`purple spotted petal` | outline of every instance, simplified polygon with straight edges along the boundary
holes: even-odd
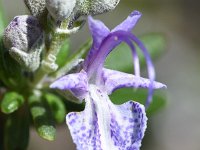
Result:
[[[65,91],[67,90],[71,92],[74,96],[80,100],[83,100],[88,91],[88,81],[86,72],[82,71],[80,73],[70,74],[60,78],[52,83],[50,86],[50,88],[54,88]]]
[[[134,76],[135,75],[125,73],[104,68],[103,71],[103,77],[105,88],[106,89],[108,94],[110,94],[117,89],[126,87],[141,88],[149,88],[150,84],[150,81],[151,80],[140,77]],[[166,85],[163,84],[158,82],[154,82],[153,84],[153,88],[156,89],[162,88],[166,88]]]
[[[126,18],[128,19],[126,19],[120,24],[114,28],[111,32],[120,31],[118,30],[127,31],[131,31],[134,27],[140,18],[142,14],[138,11],[134,11]]]
[[[86,106],[84,111],[80,112],[73,112],[68,114],[66,118],[67,123],[71,133],[73,140],[77,147],[77,150],[94,150],[92,149],[99,150],[139,150],[144,133],[146,129],[146,125],[147,119],[144,106],[136,102],[130,101],[121,105],[113,105],[106,93],[97,88],[94,84],[89,87],[89,93],[86,99]]]

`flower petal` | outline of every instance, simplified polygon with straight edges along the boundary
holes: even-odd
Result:
[[[79,73],[69,74],[63,77],[62,77],[54,82],[50,85],[50,88],[54,88],[65,91],[65,90],[69,90],[74,96],[80,100],[83,100],[88,91],[88,83],[87,76],[86,72],[82,71]]]
[[[110,31],[104,24],[104,23],[99,20],[97,20],[93,19],[90,15],[88,18],[88,22],[89,28],[93,41],[92,47],[91,48],[86,59],[85,58],[85,62],[84,65],[86,69],[87,67],[90,62],[90,61],[96,53],[98,50],[100,45],[103,40],[110,32]]]
[[[126,18],[128,19],[126,19],[120,24],[114,28],[111,32],[120,31],[118,30],[127,31],[131,31],[134,27],[140,18],[142,14],[138,11],[134,11]]]
[[[86,106],[84,111],[80,112],[75,112],[69,113],[66,117],[67,123],[71,133],[73,140],[77,147],[77,150],[88,150],[92,149],[99,150],[138,150],[141,145],[141,141],[144,135],[146,129],[146,125],[147,119],[144,106],[136,102],[130,101],[121,105],[113,105],[106,93],[97,88],[94,84],[89,87],[90,92],[86,98]]]
[[[114,91],[120,88],[128,87],[139,88],[149,88],[150,84],[150,81],[151,80],[140,77],[135,76],[131,74],[125,73],[118,71],[111,70],[109,69],[105,69],[104,67],[103,72],[103,77],[105,88],[108,94],[110,94]],[[154,82],[153,87],[154,89],[165,88],[166,88],[166,85],[163,84],[158,82]]]
[[[104,24],[104,23],[99,20],[97,20],[93,19],[90,15],[88,18],[88,23],[91,35],[93,39],[93,44],[94,48],[98,48],[102,41],[110,32],[110,31]]]

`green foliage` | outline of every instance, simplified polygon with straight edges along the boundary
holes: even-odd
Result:
[[[5,114],[9,114],[19,109],[19,107],[20,107],[24,104],[24,100],[23,96],[15,92],[7,92],[4,96],[2,101],[1,102],[1,111],[5,113]]]
[[[52,112],[54,118],[57,123],[62,123],[64,121],[66,114],[65,104],[64,103],[61,98],[53,94],[47,93],[44,97],[48,104]]]
[[[29,136],[29,113],[24,112],[24,110],[20,109],[20,110],[15,112],[8,116],[7,120],[6,121],[4,132],[4,150],[26,150],[27,146],[28,146]]]
[[[130,100],[136,101],[140,103],[145,104],[145,102],[147,98],[147,89],[136,89],[128,88],[124,88],[122,89],[116,90],[110,97],[113,102],[113,103],[117,104],[121,104],[126,102]],[[155,113],[166,105],[166,97],[162,90],[156,90],[154,93],[153,97],[153,101],[152,102],[147,110],[147,115],[151,115]]]
[[[65,63],[67,59],[67,57],[69,53],[69,40],[67,39],[62,46],[57,56],[56,63],[59,67],[62,67]]]
[[[36,129],[39,135],[40,136],[45,139],[51,141],[55,139],[56,132],[54,120],[52,113],[50,110],[50,108],[46,105],[44,101],[41,100],[41,98],[33,95],[33,96],[30,97],[28,102],[29,104],[31,115]]]

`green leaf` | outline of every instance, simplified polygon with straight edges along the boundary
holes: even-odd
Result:
[[[29,103],[30,110],[33,120],[35,126],[38,134],[39,134],[39,136],[47,140],[52,141],[55,139],[56,131],[54,121],[54,119],[51,113],[51,112],[48,107],[40,98],[40,97],[35,96],[31,96],[28,101]]]
[[[1,111],[5,113],[5,114],[9,114],[17,110],[24,104],[24,100],[23,96],[15,92],[9,92],[5,94],[1,103]]]
[[[67,59],[67,57],[69,53],[69,40],[67,39],[62,46],[56,58],[56,64],[60,67],[62,67],[65,63]]]
[[[6,121],[5,127],[4,130],[4,150],[26,150],[28,145],[29,137],[29,113],[25,112],[22,112],[21,110],[19,111],[12,113],[14,114],[9,115]]]
[[[62,123],[64,121],[66,114],[65,104],[64,103],[61,98],[53,94],[47,93],[44,97],[48,104],[51,110],[55,120],[58,123]]]
[[[146,89],[138,89],[126,88],[122,88],[124,89],[119,89],[114,92],[110,97],[113,102],[113,103],[117,104],[121,104],[126,102],[130,100],[133,100],[138,102],[144,105],[147,98],[148,90]],[[166,105],[166,97],[165,93],[161,90],[156,90],[154,93],[153,100],[148,109],[147,110],[147,115],[151,115],[155,113]]]
[[[112,52],[111,53],[107,58],[105,65],[107,68],[111,68],[115,70],[118,70],[126,72],[132,72],[133,70],[133,60],[130,48],[126,45],[127,44],[122,43]],[[164,51],[165,49],[166,43],[165,39],[163,35],[158,33],[151,33],[145,35],[140,38],[141,40],[148,50],[150,55],[152,59],[158,58]],[[137,47],[137,51],[139,56],[141,67],[144,67],[145,63],[145,61],[144,57],[139,49]]]

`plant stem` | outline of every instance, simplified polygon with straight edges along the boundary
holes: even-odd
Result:
[[[36,88],[41,88],[42,86],[42,82],[44,79],[48,74],[53,72],[57,70],[58,67],[56,63],[55,64],[56,58],[64,42],[64,41],[70,36],[56,33],[54,33],[49,47],[49,48],[48,47],[47,52],[44,57],[44,59],[41,64],[41,66],[38,70],[35,75],[35,78],[33,82],[32,86]]]

